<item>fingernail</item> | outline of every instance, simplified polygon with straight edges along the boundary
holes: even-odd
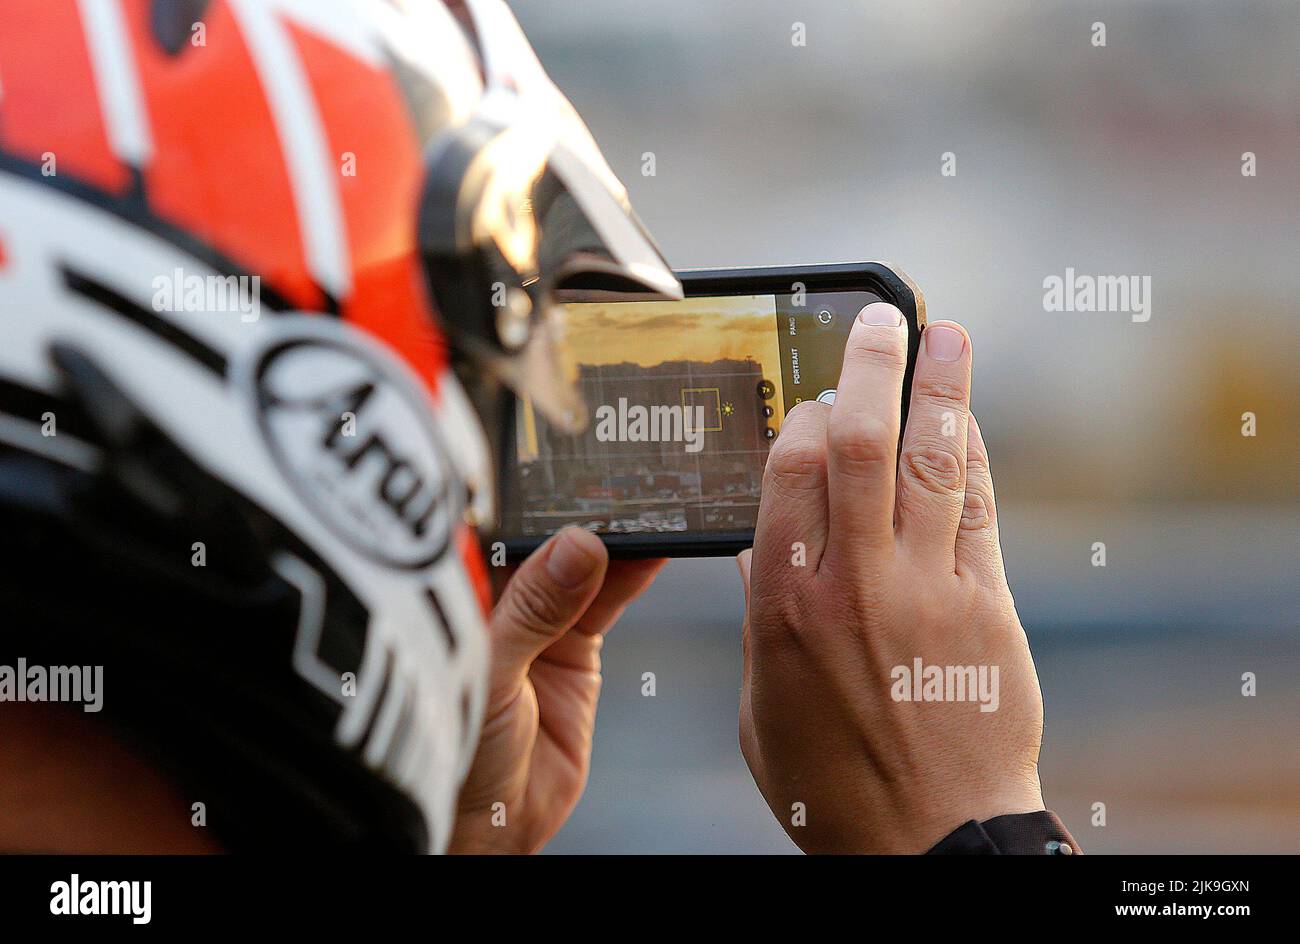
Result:
[[[965,338],[963,333],[953,328],[942,325],[933,325],[924,331],[926,353],[937,361],[949,362],[957,360],[962,355],[965,344]]]
[[[561,586],[570,589],[575,588],[584,582],[595,570],[598,562],[588,551],[583,548],[572,534],[562,533],[554,543],[547,561],[546,568],[551,579]]]
[[[858,317],[865,325],[882,326],[899,326],[902,322],[902,313],[896,306],[883,302],[878,302],[867,305],[860,310]]]

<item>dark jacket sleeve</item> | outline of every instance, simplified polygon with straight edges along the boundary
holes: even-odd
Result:
[[[1045,811],[1003,815],[981,822],[972,819],[956,829],[932,848],[927,854],[938,855],[968,855],[975,854],[998,855],[1069,855],[1083,852],[1054,812]]]

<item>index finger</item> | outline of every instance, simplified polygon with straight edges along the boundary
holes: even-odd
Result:
[[[585,635],[602,635],[612,627],[627,606],[647,589],[667,562],[664,558],[647,559],[623,559],[610,561],[602,588],[574,628]]]
[[[907,357],[907,329],[900,309],[883,301],[863,307],[853,325],[846,346],[841,376],[827,426],[828,470],[828,497],[831,527],[826,549],[826,559],[860,562],[868,555],[892,550],[895,482],[903,381]]]

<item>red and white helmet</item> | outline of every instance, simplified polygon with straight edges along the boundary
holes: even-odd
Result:
[[[571,286],[630,288],[673,296],[680,290],[576,113],[545,75],[509,10],[493,0],[0,0],[0,523],[23,557],[0,576],[1,652],[35,661],[104,665],[104,717],[142,741],[207,808],[210,825],[227,844],[358,844],[438,851],[447,841],[457,791],[476,744],[485,673],[488,591],[479,534],[494,521],[495,459],[480,424],[505,422],[508,390],[528,397],[558,425],[578,426],[584,414],[565,371],[554,291]]]

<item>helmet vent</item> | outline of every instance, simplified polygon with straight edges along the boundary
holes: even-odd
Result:
[[[209,5],[209,0],[152,0],[150,17],[151,27],[155,39],[169,56],[176,57],[183,51],[191,36],[194,25],[201,21]]]

